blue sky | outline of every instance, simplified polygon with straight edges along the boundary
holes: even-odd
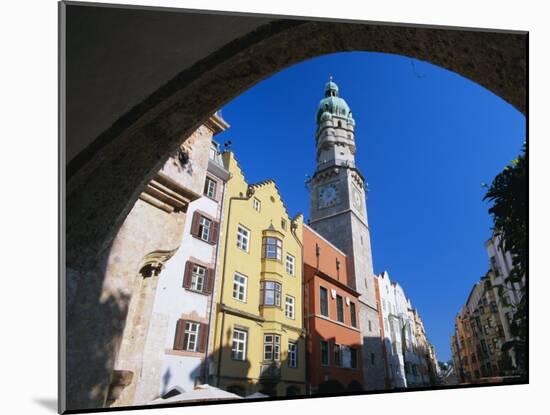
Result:
[[[481,200],[485,192],[480,183],[489,182],[519,153],[525,137],[525,117],[506,102],[482,87],[454,73],[427,63],[400,56],[363,52],[345,52],[316,58],[293,66],[261,82],[222,108],[222,114],[232,127],[216,137],[219,142],[232,141],[232,147],[250,184],[270,177],[276,181],[291,215],[301,212],[309,218],[309,193],[304,184],[306,174],[312,174],[315,168],[315,112],[329,75],[333,76],[356,119],[357,164],[369,185],[367,204],[375,273],[388,270],[391,279],[399,282],[423,318],[430,341],[434,344],[440,361],[450,359],[450,337],[453,331],[455,315],[466,300],[472,286],[488,269],[488,260],[483,243],[490,235],[491,219],[487,212],[488,205]]]

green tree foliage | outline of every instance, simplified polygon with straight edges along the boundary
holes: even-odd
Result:
[[[523,277],[527,278],[527,186],[527,170],[528,162],[525,143],[521,155],[495,177],[484,198],[492,203],[489,212],[493,219],[495,235],[500,236],[501,244],[500,248],[511,253],[513,261],[513,267],[506,282],[512,283],[521,281]],[[512,333],[518,339],[503,346],[503,350],[514,349],[516,353],[517,362],[520,370],[524,373],[526,368],[527,324],[527,296],[522,291],[522,298],[516,309],[511,329]]]
[[[488,212],[493,216],[495,233],[501,237],[502,248],[512,254],[514,270],[519,274],[514,278],[520,278],[526,274],[527,266],[527,157],[524,145],[520,156],[496,176],[484,199],[493,203]]]

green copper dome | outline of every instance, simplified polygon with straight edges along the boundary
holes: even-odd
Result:
[[[339,96],[339,89],[336,83],[331,80],[325,84],[324,91],[325,96],[319,103],[316,115],[317,123],[328,120],[333,116],[337,116],[353,120],[350,109],[345,100]]]

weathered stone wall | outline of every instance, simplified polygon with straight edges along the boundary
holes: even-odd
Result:
[[[80,273],[73,269],[68,277],[73,277],[68,298],[68,359],[69,370],[67,376],[69,409],[100,407],[105,406],[107,393],[111,383],[112,370],[131,374],[133,380],[123,388],[113,385],[112,389],[117,391],[108,398],[110,406],[132,405],[136,383],[142,367],[144,349],[158,278],[157,272],[140,273],[149,259],[157,257],[160,265],[179,248],[187,215],[183,210],[167,211],[158,207],[170,204],[166,200],[149,203],[151,198],[137,200],[121,227],[108,252],[104,253],[105,259],[102,266],[95,268],[95,272]],[[213,133],[203,125],[181,146],[188,156],[184,164],[180,162],[177,156],[170,158],[160,173],[180,184],[182,194],[187,198],[202,194],[208,161],[208,154]],[[97,300],[87,291],[91,284],[98,281],[100,274],[102,283]],[[109,305],[108,309],[102,308],[101,304]]]
[[[151,252],[175,252],[180,246],[187,214],[180,212],[168,213],[139,199],[128,216],[115,240],[111,252],[111,257],[114,261],[109,260],[105,281],[119,280],[122,284],[134,281],[134,286],[131,292],[132,297],[121,344],[114,369],[134,372],[134,376],[131,384],[123,390],[121,395],[112,406],[126,406],[134,404],[134,398],[136,387],[140,382],[145,359],[145,348],[158,282],[158,275],[146,278],[139,274],[142,260]],[[183,161],[176,155],[170,158],[159,172],[171,179],[183,188],[198,195],[202,194],[208,163],[208,158],[213,132],[202,125],[181,147],[186,157]],[[154,326],[158,336],[165,337],[167,325]],[[156,353],[153,349],[148,349],[148,356]]]

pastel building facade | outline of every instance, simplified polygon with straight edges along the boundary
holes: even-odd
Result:
[[[361,350],[361,335],[359,317],[359,293],[348,285],[348,258],[344,253],[308,226],[304,225],[303,231],[304,259],[304,322],[307,338],[307,384],[309,393],[326,393],[346,391],[361,391],[363,387],[363,380]]]
[[[305,334],[303,329],[302,270],[302,215],[290,217],[274,182],[269,180],[253,185],[248,184],[233,154],[228,152],[223,154],[225,167],[231,176],[227,183],[221,237],[220,262],[217,274],[215,294],[216,301],[214,330],[210,348],[209,380],[211,384],[242,396],[258,392],[271,396],[305,395]]]
[[[511,271],[513,267],[511,254],[505,251],[500,247],[501,241],[500,237],[493,235],[485,244],[486,249],[489,257],[490,267],[490,271],[487,276],[492,287],[492,296],[496,306],[502,327],[503,335],[499,342],[502,344],[516,340],[511,330],[511,325],[513,324],[515,311],[521,300],[525,289],[525,276],[518,282],[512,282],[508,280]],[[502,363],[505,367],[502,371],[510,374],[517,371],[517,362],[515,350],[511,349],[506,354],[506,363]]]
[[[515,338],[510,327],[515,323],[515,309],[521,300],[525,282],[524,278],[518,282],[512,282],[508,280],[512,266],[512,258],[509,252],[505,252],[500,246],[500,239],[494,236],[485,243],[489,259],[490,270],[473,287],[464,305],[455,320],[455,332],[452,338],[452,347],[453,361],[457,370],[457,376],[461,382],[484,382],[491,378],[511,376],[517,376],[519,372],[515,349],[504,346],[514,342]]]

